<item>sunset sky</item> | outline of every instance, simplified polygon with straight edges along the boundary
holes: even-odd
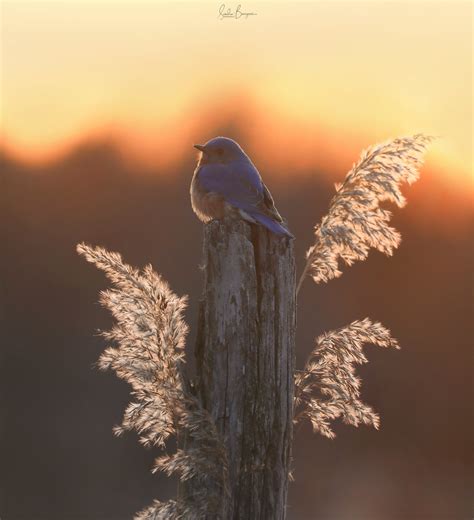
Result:
[[[242,10],[256,12],[256,16],[238,20],[218,18],[219,2],[75,1],[3,1],[2,6],[2,60],[1,133],[4,146],[19,157],[30,161],[52,159],[86,137],[113,136],[119,140],[126,151],[149,163],[170,160],[188,153],[190,144],[211,138],[206,132],[226,114],[246,114],[246,133],[255,150],[294,166],[313,163],[318,155],[324,156],[322,163],[344,166],[356,158],[353,153],[370,143],[399,135],[423,132],[440,136],[429,158],[454,184],[463,185],[470,176],[472,156],[472,2],[361,2],[357,1],[285,2],[242,2]]]

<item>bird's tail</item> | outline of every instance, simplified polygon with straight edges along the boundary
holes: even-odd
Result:
[[[281,236],[285,236],[289,238],[295,238],[284,225],[274,220],[270,217],[261,213],[256,213],[258,212],[252,213],[248,212],[251,217],[258,223],[262,225],[274,233]]]

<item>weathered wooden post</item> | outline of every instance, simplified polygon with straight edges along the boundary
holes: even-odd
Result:
[[[262,520],[279,520],[285,518],[289,468],[291,456],[294,355],[296,316],[295,293],[295,265],[292,241],[276,236],[262,227],[252,226],[243,221],[226,219],[205,224],[203,249],[204,273],[204,290],[200,304],[199,324],[196,348],[197,368],[197,390],[205,408],[210,411],[225,442],[229,460],[229,496],[224,499],[223,519]]]

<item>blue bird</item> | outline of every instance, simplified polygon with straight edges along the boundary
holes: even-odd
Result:
[[[272,197],[255,166],[237,142],[229,138],[223,137],[217,137],[210,140],[204,145],[194,145],[201,153],[193,177],[190,188],[192,207],[198,218],[204,222],[216,219],[221,219],[228,215],[239,216],[250,223],[262,225],[274,233],[278,235],[294,238],[284,225],[283,220],[276,208]]]

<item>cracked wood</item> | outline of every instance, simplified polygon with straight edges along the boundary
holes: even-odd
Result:
[[[208,223],[204,229],[203,259],[204,263],[204,289],[200,305],[198,333],[196,348],[197,370],[197,391],[205,408],[210,411],[225,442],[229,459],[229,497],[223,497],[222,519],[266,520],[280,520],[285,518],[286,501],[291,455],[293,400],[294,351],[296,319],[295,290],[295,269],[293,243],[285,238],[278,237],[261,227],[252,226],[242,221],[228,219]]]

